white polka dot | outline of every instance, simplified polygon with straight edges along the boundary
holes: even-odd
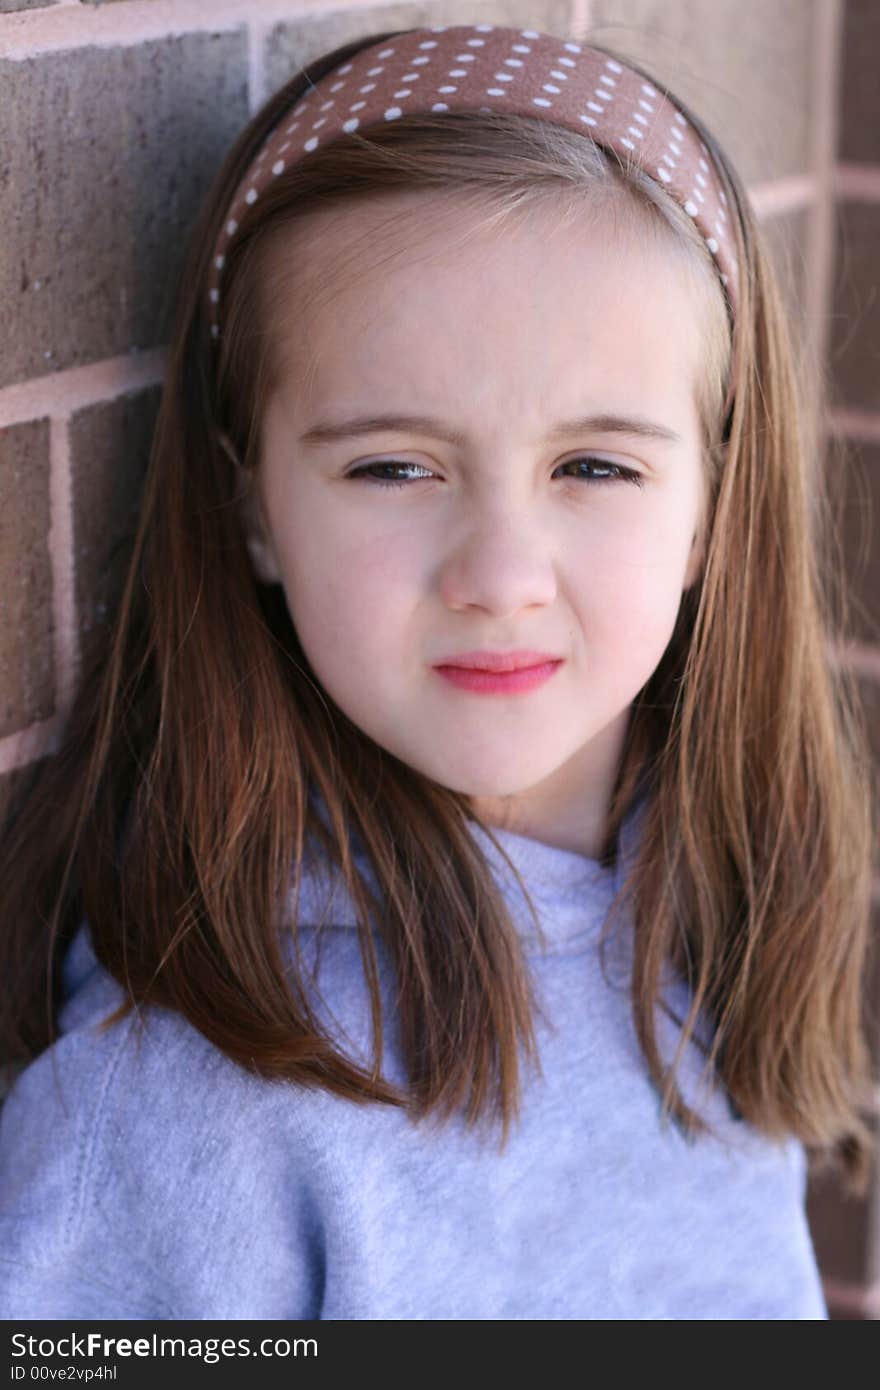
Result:
[[[649,123],[647,119],[644,115],[639,112],[636,112],[633,117],[634,120],[645,126],[647,126]]]
[[[501,96],[506,95],[505,89],[501,88],[488,88],[486,90],[487,94],[495,96]]]
[[[345,75],[351,71],[351,64],[349,63],[337,70],[340,75]]]
[[[454,56],[457,62],[472,62],[476,60],[474,55],[462,53]]]
[[[626,129],[628,129],[628,133],[639,139],[644,139],[644,134],[641,130],[633,126],[631,126]]]
[[[272,167],[272,173],[275,175],[280,175],[284,171],[285,163],[283,160],[278,160]]]
[[[385,110],[384,115],[384,120],[393,120],[398,118],[402,115],[402,111],[400,107],[392,107]]]
[[[604,113],[604,107],[601,106],[592,101],[588,101],[587,104],[588,108],[599,113]]]
[[[658,174],[665,182],[669,182],[671,178],[671,173],[666,169],[661,166],[658,166]]]
[[[575,67],[576,65],[573,59],[564,56],[560,56],[558,60],[560,64],[571,67]]]
[[[708,247],[713,254],[718,251],[718,243],[715,239],[710,237],[707,242]]]
[[[366,93],[375,89],[376,85],[375,83],[370,83],[363,86],[359,88],[360,93]]]
[[[448,111],[449,109],[448,105],[444,103],[434,103],[431,108],[432,111]]]
[[[539,38],[540,36],[537,31],[528,30],[520,31],[522,36],[523,37],[531,39]]]
[[[533,104],[545,107],[552,107],[552,102],[545,98],[535,97],[537,98],[533,98]]]
[[[258,194],[257,190],[253,187],[248,190],[245,199],[246,203],[252,205],[257,200]]]
[[[418,47],[421,49],[428,49],[432,48],[437,47],[437,42],[432,40],[430,41],[424,41],[419,43]]]
[[[402,99],[412,94],[412,89],[408,88],[403,88],[393,93],[394,99]]]
[[[229,236],[233,235],[237,229],[238,223],[236,220],[232,219],[226,223],[226,231]]]
[[[579,118],[582,122],[594,126],[598,125],[595,118],[581,114],[580,113]]]
[[[603,73],[599,78],[599,82],[613,87],[617,85],[615,79],[610,77]]]
[[[623,137],[621,137],[620,140],[623,145],[630,150],[635,150],[635,145],[630,141]]]
[[[456,85],[442,85],[437,88],[438,92],[445,94],[450,94],[456,92],[458,89]]]
[[[692,217],[696,216],[699,209],[693,201],[689,199],[684,203],[685,211]]]
[[[493,24],[484,23],[473,26],[477,32],[491,32],[494,28]]]
[[[514,77],[512,74],[500,73],[500,72],[494,74],[495,79],[504,82],[510,82],[514,81]]]
[[[641,84],[641,89],[646,95],[653,96],[657,94],[657,90],[652,85],[645,83]]]
[[[327,116],[322,116],[320,120],[312,122],[312,130],[317,130],[321,126],[327,124]]]
[[[705,160],[701,158],[699,161],[700,167],[704,172],[709,173],[709,167]]]
[[[681,113],[677,112],[674,115],[674,120],[678,123],[683,126],[688,125],[684,117]]]
[[[606,63],[606,66],[612,71],[620,74],[623,70],[621,65],[613,60],[609,59]]]
[[[215,264],[218,269],[222,269],[225,262],[225,256],[219,254],[215,259]]]
[[[368,70],[367,75],[371,77],[381,74],[384,70],[383,66],[380,66],[372,68]]]
[[[702,187],[704,188],[707,186],[707,182],[704,176],[698,171],[697,171],[695,175],[696,182]]]
[[[504,60],[505,64],[511,66],[522,67],[524,62],[520,59],[509,58]]]
[[[542,84],[542,90],[556,94],[558,94],[561,90],[559,87],[552,84],[546,83],[548,84]]]
[[[653,114],[654,112],[654,107],[648,102],[641,98],[639,98],[638,104],[645,110]]]
[[[581,53],[582,49],[580,45],[572,42],[566,42],[563,46],[568,51],[576,53]]]
[[[312,152],[319,144],[319,137],[312,137],[307,141],[306,141],[303,147],[305,151]]]
[[[393,55],[395,51],[392,47],[381,51],[378,55],[378,58],[385,59]]]
[[[219,301],[219,290],[213,288],[210,292],[210,299],[215,303]]]
[[[412,59],[413,66],[419,65],[423,65],[429,62],[430,58],[427,56],[423,56]]]
[[[722,273],[720,277],[722,282],[726,286],[728,283],[728,277]]]
[[[349,109],[352,111],[355,111],[363,108],[367,104],[364,102],[358,102],[351,105]]]
[[[410,72],[403,76],[403,82],[409,82],[418,80],[421,75],[422,74]]]
[[[529,54],[532,50],[529,46],[520,44],[514,44],[510,46],[512,52],[523,53]]]
[[[453,69],[449,71],[448,76],[453,77],[463,77],[467,76],[467,69]]]
[[[346,133],[350,133],[357,129],[359,122],[358,118],[353,118],[343,123],[343,129]]]
[[[728,200],[724,191],[720,189],[719,194],[722,203],[726,206]]]
[[[219,327],[215,324],[211,326],[211,332],[212,336],[216,338],[219,334]]]
[[[337,82],[331,86],[329,90],[334,92],[339,90],[345,86],[345,82]]]
[[[557,70],[553,68],[550,75],[558,79],[567,81],[568,74]]]
[[[468,46],[485,46],[485,40],[479,39],[470,39],[466,41]]]

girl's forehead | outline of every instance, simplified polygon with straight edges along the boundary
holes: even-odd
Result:
[[[279,381],[283,419],[303,421],[303,431],[321,422],[381,415],[417,414],[437,419],[476,438],[537,437],[560,421],[602,412],[657,420],[684,437],[697,433],[695,401],[699,346],[693,311],[681,312],[680,289],[596,272],[594,292],[573,295],[563,276],[547,294],[517,285],[510,296],[503,291],[516,260],[515,249],[508,244],[488,272],[475,254],[451,293],[445,292],[442,274],[426,280],[420,293],[410,293],[393,278],[371,282],[361,293],[342,296],[291,343],[290,369]]]

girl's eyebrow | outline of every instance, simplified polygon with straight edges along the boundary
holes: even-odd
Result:
[[[319,445],[373,433],[406,430],[426,434],[459,447],[466,445],[466,437],[462,432],[451,430],[440,421],[428,416],[393,413],[319,422],[300,436],[300,444]],[[681,436],[668,428],[639,416],[596,413],[555,424],[544,441],[550,444],[571,436],[586,433],[616,434],[674,444],[683,443]]]

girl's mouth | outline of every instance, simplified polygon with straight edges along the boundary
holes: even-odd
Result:
[[[440,676],[461,689],[481,694],[507,694],[526,693],[544,685],[562,664],[562,660],[553,660],[537,665],[524,667],[508,672],[499,672],[470,667],[458,667],[450,665],[439,665],[432,667]]]

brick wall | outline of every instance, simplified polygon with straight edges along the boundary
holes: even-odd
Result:
[[[876,625],[880,547],[869,520],[880,499],[880,269],[880,103],[874,70],[880,57],[880,9],[875,0],[608,0],[508,0],[496,3],[300,5],[288,0],[32,0],[0,0],[0,298],[4,319],[4,349],[0,357],[0,813],[31,764],[54,753],[88,641],[100,638],[112,614],[135,516],[161,382],[173,287],[184,233],[227,147],[249,114],[303,62],[362,34],[425,23],[487,22],[522,24],[577,39],[589,33],[653,67],[717,130],[743,174],[777,260],[816,392],[816,458],[840,471],[849,562],[859,602],[852,632],[841,634],[841,657],[858,668],[880,767],[880,647]],[[880,1192],[858,1203],[812,1181],[809,1211],[832,1318],[880,1317]]]

